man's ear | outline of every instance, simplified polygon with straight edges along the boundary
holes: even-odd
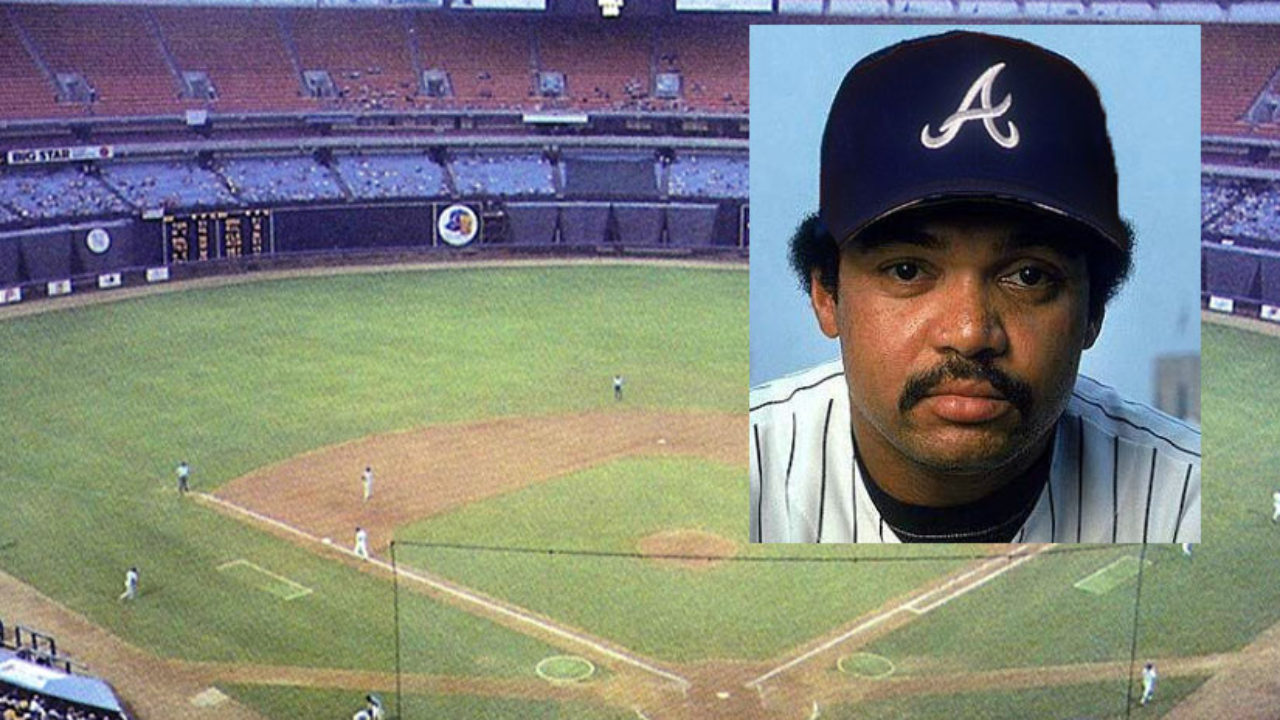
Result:
[[[822,281],[822,274],[819,269],[815,268],[810,270],[811,288],[811,303],[822,332],[830,338],[834,339],[839,336],[837,320],[837,297],[825,287]]]
[[[1086,333],[1084,345],[1084,349],[1089,349],[1094,345],[1100,334],[1101,328],[1105,314],[1105,309],[1100,309],[1095,317],[1090,320],[1086,329]]]

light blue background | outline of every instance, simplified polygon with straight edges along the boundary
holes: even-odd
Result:
[[[1150,403],[1154,401],[1154,358],[1167,353],[1199,353],[1200,223],[1200,39],[1198,26],[1022,26],[976,26],[968,29],[1026,39],[1070,58],[1095,81],[1106,109],[1118,166],[1121,213],[1135,225],[1137,245],[1130,281],[1109,304],[1099,342],[1083,356],[1080,371],[1114,387],[1130,398]],[[824,337],[786,262],[787,241],[804,215],[817,209],[819,146],[829,105],[846,71],[863,56],[904,39],[943,32],[956,26],[757,26],[750,33],[750,178],[751,226],[750,301],[750,381],[752,385],[840,356],[838,343]],[[957,105],[967,88],[957,88]]]

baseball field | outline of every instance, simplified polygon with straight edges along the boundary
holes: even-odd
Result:
[[[1280,396],[1264,379],[1280,340],[1250,331],[1204,327],[1205,541],[1188,559],[1176,546],[939,546],[920,548],[748,547],[746,537],[747,280],[744,268],[568,264],[358,271],[203,287],[0,319],[0,498],[0,619],[43,628],[115,684],[144,718],[347,718],[373,690],[404,718],[779,718],[1274,717],[1280,700],[1270,673],[1280,652],[1280,583],[1271,576],[1280,536],[1269,515],[1280,459],[1265,437]],[[1136,676],[1142,662],[1155,662],[1162,675],[1154,703],[1139,709]],[[133,603],[118,601],[125,568],[139,566],[142,595]],[[368,529],[373,559],[363,562],[349,552],[356,525]],[[183,458],[192,465],[192,495],[178,497],[173,469]],[[360,470],[375,467],[374,497],[361,501]],[[625,376],[624,399],[614,400],[611,377]]]

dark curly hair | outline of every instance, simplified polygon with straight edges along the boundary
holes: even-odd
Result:
[[[1073,237],[1073,242],[1056,243],[1068,256],[1085,252],[1090,281],[1089,315],[1091,321],[1100,317],[1106,305],[1124,283],[1131,269],[1131,259],[1134,237],[1132,226],[1125,221],[1126,237],[1122,239],[1128,251],[1119,249],[1106,240],[1091,233],[1086,233],[1082,242],[1078,224],[1035,214],[1047,225],[1057,230],[1050,237]],[[820,221],[818,213],[814,212],[806,216],[797,227],[789,243],[789,263],[806,295],[812,292],[812,271],[816,269],[822,286],[834,296],[838,287],[840,256],[839,244]],[[892,218],[867,229],[854,238],[853,242],[861,241],[892,225]]]

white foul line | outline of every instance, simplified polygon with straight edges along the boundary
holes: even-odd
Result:
[[[844,633],[800,655],[757,678],[746,683],[746,687],[757,686],[777,675],[796,666],[866,630],[879,624],[901,612],[911,612],[921,615],[940,606],[953,599],[984,584],[995,577],[1030,559],[1048,547],[1042,546],[1009,563],[997,571],[961,588],[941,599],[919,609],[915,607],[916,603],[982,571],[999,562],[1024,552],[1026,547],[1020,547],[1009,555],[989,560],[978,567],[952,579],[938,588],[933,589],[902,604],[870,618]]]
[[[843,634],[820,645],[794,658],[786,663],[747,683],[747,687],[759,684],[829,649],[866,629],[876,626],[904,609],[901,607],[897,607],[869,619]]]
[[[960,588],[938,600],[921,607],[917,606],[919,602],[930,595],[940,592],[953,583],[948,583],[932,591],[914,599],[905,605],[905,609],[920,615],[936,608],[957,597],[977,588],[1030,559],[1040,552],[1044,552],[1043,547],[1011,560],[1002,567],[970,584]],[[1020,548],[1007,556],[991,560],[983,564],[976,570],[984,570],[988,568],[1023,552],[1025,548]]]
[[[599,653],[676,683],[686,690],[692,685],[690,681],[673,673],[657,668],[641,660],[541,620],[529,614],[512,609],[465,591],[401,568],[394,568],[386,561],[370,557],[367,562],[390,573],[395,573],[470,603],[475,604],[519,622],[532,625],[540,629],[572,642],[589,647]],[[337,544],[326,544],[313,535],[273,518],[205,493],[192,493],[204,499],[296,535],[310,542],[321,544],[325,547],[338,550],[354,557],[359,557],[353,550]]]
[[[988,560],[977,567],[967,571],[949,580],[940,586],[929,590],[913,599],[904,606],[910,608],[922,600],[931,596],[939,593],[955,585],[964,581],[978,573],[984,571],[990,566],[999,561],[997,560]]]

